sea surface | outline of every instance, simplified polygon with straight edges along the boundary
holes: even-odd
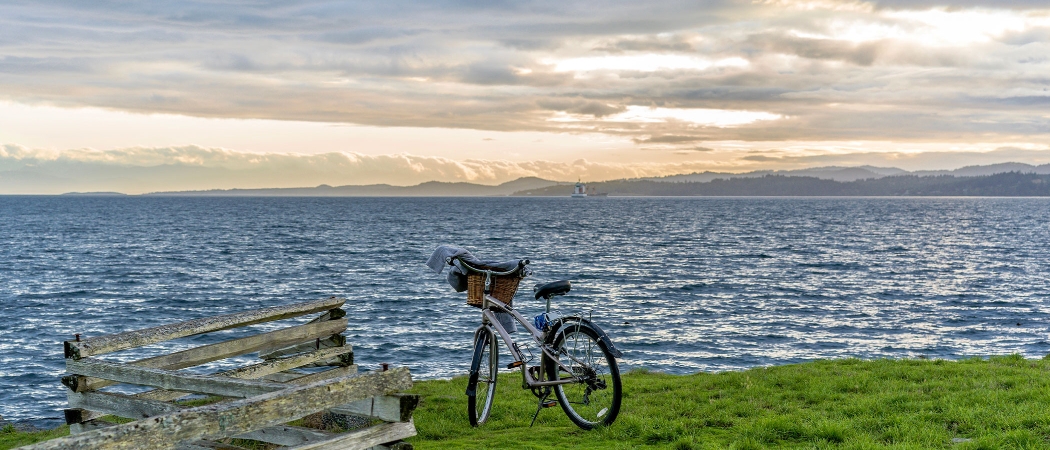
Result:
[[[514,303],[529,316],[541,313],[541,304],[527,295],[536,282],[570,279],[573,292],[554,301],[556,313],[584,313],[602,326],[625,353],[621,366],[679,373],[732,370],[829,358],[960,358],[1016,353],[1035,359],[1050,353],[1050,199],[940,198],[264,198],[0,197],[0,416],[46,426],[60,424],[64,405],[62,342],[77,333],[91,337],[195,318],[334,296],[345,297],[350,324],[346,334],[362,370],[384,363],[409,366],[416,379],[449,377],[467,372],[472,335],[480,314],[423,263],[439,244],[461,245],[488,259],[530,258],[535,277],[525,280]],[[125,361],[290,325],[286,321],[191,338],[111,356]],[[197,370],[212,371],[252,362],[253,356],[214,363]]]

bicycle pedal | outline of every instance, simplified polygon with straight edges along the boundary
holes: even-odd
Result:
[[[542,402],[541,405],[544,408],[548,408],[553,407],[557,405],[557,401],[553,400],[549,400],[551,401]]]
[[[507,369],[512,369],[520,367],[525,364],[521,361],[515,361],[511,363],[510,362],[507,366],[506,365]]]

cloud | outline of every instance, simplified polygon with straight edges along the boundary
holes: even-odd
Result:
[[[561,181],[583,179],[592,181],[671,175],[706,171],[743,172],[759,169],[793,169],[833,165],[897,167],[908,170],[939,170],[1012,161],[1033,164],[1050,164],[1050,148],[1040,150],[1006,147],[987,152],[946,151],[917,153],[893,152],[863,152],[815,154],[800,156],[778,149],[745,154],[706,147],[652,148],[649,155],[665,152],[673,157],[660,162],[602,162],[583,159],[568,161],[512,161],[493,159],[455,159],[408,154],[368,155],[353,153],[331,153],[312,155],[274,153],[258,154],[195,146],[171,147],[139,147],[104,151],[79,149],[57,152],[3,144],[0,148],[0,194],[58,194],[66,192],[114,191],[134,194],[164,191],[246,188],[299,187],[382,184],[413,185],[428,181],[465,182],[493,185],[523,177],[536,177]]]
[[[278,187],[312,187],[320,184],[337,185],[393,184],[412,185],[428,181],[469,182],[493,185],[523,177],[532,176],[555,180],[569,180],[581,177],[592,180],[653,176],[693,171],[706,167],[700,163],[647,163],[633,164],[601,163],[581,159],[569,162],[535,161],[514,162],[501,160],[456,160],[407,154],[381,155],[377,156],[352,153],[331,153],[316,155],[240,153],[228,150],[195,146],[152,148],[132,148],[104,151],[81,149],[56,152],[29,149],[13,145],[5,145],[0,148],[0,194],[56,194],[74,191],[114,191],[134,194],[159,191]]]
[[[639,144],[658,143],[675,143],[694,142],[704,139],[701,137],[693,136],[671,135],[663,135],[659,136],[653,136],[645,138],[637,138],[633,139],[634,142]]]
[[[686,36],[678,35],[672,36],[644,36],[624,38],[617,39],[604,42],[593,48],[592,50],[611,53],[638,52],[691,52],[695,49]]]
[[[697,122],[624,123],[596,120],[577,124],[547,120],[557,113],[607,119],[635,107],[680,110],[758,111],[787,118],[743,126],[703,130],[707,140],[757,140],[916,139],[964,142],[986,136],[1030,142],[1044,141],[1050,136],[1044,89],[1050,86],[1050,24],[1045,1],[924,1],[782,0],[759,2],[667,0],[656,2],[470,2],[294,3],[206,3],[118,4],[105,2],[21,3],[6,5],[0,20],[0,100],[65,107],[94,107],[144,113],[165,113],[204,117],[275,119],[388,126],[458,128],[505,131],[598,132],[644,141],[653,135],[696,135]]]
[[[1035,165],[1050,164],[1050,147],[1041,150],[1007,147],[1003,147],[995,150],[984,152],[962,151],[892,152],[858,152],[834,154],[824,154],[797,156],[788,155],[780,156],[783,152],[774,152],[767,154],[754,154],[741,157],[743,161],[764,163],[768,166],[784,169],[816,167],[829,165],[850,167],[865,166],[894,167],[911,171],[920,170],[951,170],[967,166],[997,164],[1007,162],[1021,162]]]

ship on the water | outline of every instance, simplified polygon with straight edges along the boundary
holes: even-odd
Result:
[[[578,181],[575,185],[574,190],[571,197],[575,198],[598,197],[607,197],[609,193],[605,193],[594,191],[588,191],[586,184],[582,183],[582,181]]]
[[[586,185],[581,182],[583,181],[578,181],[575,185],[574,190],[571,196],[573,198],[583,198],[587,197],[587,192]]]

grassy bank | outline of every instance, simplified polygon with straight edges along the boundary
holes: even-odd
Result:
[[[8,449],[56,438],[68,435],[68,426],[64,426],[51,430],[32,432],[25,432],[17,431],[13,426],[6,426],[0,430],[0,449]]]
[[[617,423],[607,429],[588,432],[577,430],[557,407],[543,411],[535,427],[528,428],[536,402],[530,394],[518,388],[515,377],[504,378],[491,421],[478,430],[467,425],[464,380],[420,382],[414,390],[426,398],[415,418],[420,435],[411,440],[419,448],[735,448],[739,449],[776,447],[797,448],[1050,448],[1050,361],[1010,356],[952,362],[919,360],[893,361],[833,360],[724,373],[678,376],[635,371],[624,376],[625,402]]]
[[[465,379],[418,382],[413,391],[425,397],[414,419],[420,435],[410,440],[420,449],[443,448],[738,448],[951,448],[955,449],[1050,448],[1050,361],[1009,356],[951,362],[920,360],[845,360],[823,361],[734,372],[678,376],[638,371],[624,375],[625,403],[616,424],[606,429],[587,432],[575,428],[557,407],[542,411],[535,427],[528,427],[536,405],[533,396],[517,387],[521,380],[510,373],[504,375],[490,422],[477,430],[468,426],[466,416]],[[64,434],[61,429],[37,434],[0,430],[0,450]]]

